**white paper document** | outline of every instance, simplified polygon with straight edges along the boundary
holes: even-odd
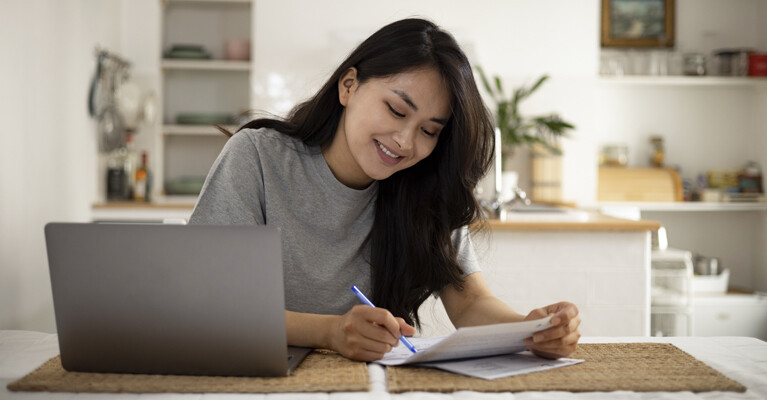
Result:
[[[514,353],[525,350],[524,339],[530,337],[536,332],[551,327],[550,316],[538,320],[460,328],[451,334],[446,336],[431,338],[409,338],[419,352],[413,354],[404,346],[397,346],[384,356],[378,363],[386,365],[399,365],[456,359],[481,357]]]
[[[518,353],[470,359],[436,362],[419,364],[421,366],[427,366],[442,369],[451,372],[489,380],[511,376],[524,374],[577,364],[584,361],[580,359],[561,358],[556,360],[545,359],[537,356],[528,351]]]
[[[404,346],[397,346],[380,360],[375,362],[385,365],[395,365],[416,364],[444,369],[453,372],[485,379],[491,379],[570,365],[583,361],[569,359],[551,360],[540,358],[529,353],[525,355],[514,355],[525,350],[524,339],[532,336],[534,333],[552,326],[550,316],[539,320],[461,328],[447,336],[428,338],[409,338],[419,352],[413,354]]]

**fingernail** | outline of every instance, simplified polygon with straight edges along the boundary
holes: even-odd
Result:
[[[560,318],[555,316],[556,317],[552,317],[552,319],[550,321],[552,325],[556,325],[559,324],[560,320]]]

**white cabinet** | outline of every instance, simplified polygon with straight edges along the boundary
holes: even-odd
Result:
[[[694,314],[695,336],[747,336],[767,340],[767,296],[756,294],[724,294],[718,295],[697,295],[694,301]]]
[[[183,192],[168,192],[169,183],[183,181],[190,182],[203,180],[227,138],[213,126],[214,122],[224,125],[231,131],[236,129],[237,116],[250,109],[251,60],[235,59],[227,49],[227,41],[248,41],[248,46],[252,46],[252,17],[254,8],[251,0],[164,0],[161,14],[161,89],[162,124],[154,144],[162,162],[158,163],[155,189],[164,194],[189,194],[177,184],[175,189]],[[183,52],[169,53],[174,46],[201,46],[209,58]],[[226,121],[214,121],[218,117],[231,115],[234,119]],[[187,118],[179,122],[179,116]]]

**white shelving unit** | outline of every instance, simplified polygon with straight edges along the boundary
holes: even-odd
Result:
[[[708,171],[737,170],[750,161],[761,163],[763,176],[767,175],[767,86],[766,77],[686,76],[658,76],[625,75],[623,76],[597,76],[597,128],[593,136],[596,146],[617,143],[625,144],[629,149],[629,165],[639,167],[648,165],[649,137],[657,134],[664,138],[667,164],[680,168],[681,178],[693,181]],[[767,290],[767,252],[763,249],[767,240],[767,202],[748,203],[744,202],[606,203],[598,202],[593,208],[633,208],[639,217],[660,222],[667,229],[670,246],[721,259],[725,267],[731,269],[730,286],[746,290]],[[745,47],[767,52],[767,37],[761,23],[767,15],[763,0],[743,0],[736,4],[720,0],[678,0],[676,4],[676,46],[672,49],[602,49],[600,56],[623,51],[628,59],[650,57],[651,52],[701,53],[707,56],[722,48]],[[709,12],[715,8],[719,13]]]
[[[650,76],[628,75],[626,76],[600,76],[599,81],[601,85],[654,86],[696,86],[703,87],[707,86],[734,87],[751,87],[764,89],[767,88],[767,78],[763,77],[732,77],[710,76]]]
[[[758,211],[767,211],[767,202],[741,203],[729,202],[599,202],[593,208],[616,207],[629,207],[638,209],[639,211],[666,212],[735,212]]]
[[[250,72],[251,68],[251,63],[247,61],[219,60],[185,60],[163,59],[161,65],[164,70],[191,70],[214,71],[237,71]]]
[[[253,0],[161,0],[161,28],[160,94],[162,124],[154,142],[161,161],[156,172],[155,192],[166,194],[166,183],[178,179],[203,179],[228,138],[211,124],[197,125],[182,125],[177,122],[178,114],[228,114],[234,117],[251,108],[250,88],[252,61],[226,59],[225,44],[228,39],[249,39],[252,47],[252,24],[254,9]],[[210,55],[211,59],[178,59],[164,58],[165,53],[174,45],[201,45]],[[238,127],[227,124],[226,129],[233,131]]]

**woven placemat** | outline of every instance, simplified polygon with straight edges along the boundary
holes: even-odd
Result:
[[[8,390],[17,391],[127,393],[267,393],[302,392],[369,391],[369,380],[366,363],[348,360],[337,353],[323,350],[315,350],[298,366],[291,376],[262,378],[244,377],[225,377],[133,374],[91,373],[69,372],[63,369],[59,356],[52,358],[36,370],[22,378],[8,385]]]
[[[545,371],[493,380],[486,380],[459,375],[435,369],[419,367],[387,367],[387,387],[391,393],[410,391],[449,392],[463,390],[470,390],[484,392],[558,391],[579,392],[602,391],[634,391],[638,392],[657,391],[690,391],[694,392],[721,391],[745,392],[746,388],[725,376],[671,344],[659,343],[628,343],[624,344],[580,344],[577,351],[568,357],[586,360],[579,364]]]

